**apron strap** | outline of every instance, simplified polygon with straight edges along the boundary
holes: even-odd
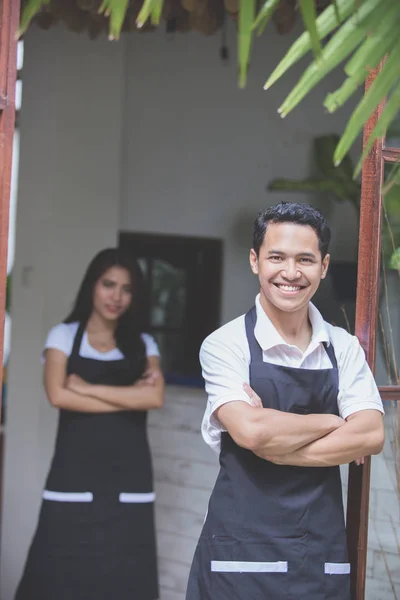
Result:
[[[338,370],[338,366],[336,357],[334,349],[332,343],[323,342],[324,347],[327,354],[331,362],[334,369]]]
[[[245,322],[246,334],[250,350],[251,362],[263,362],[262,350],[258,342],[255,337],[254,331],[257,320],[256,306],[254,306],[245,314]],[[332,343],[323,342],[323,344],[326,352],[331,362],[334,369],[338,370],[338,365],[334,349]]]
[[[72,351],[70,357],[71,358],[79,355],[83,334],[85,329],[85,325],[81,323],[78,326],[77,332],[75,336]]]
[[[245,324],[247,340],[249,345],[251,360],[251,362],[263,362],[262,350],[258,342],[255,337],[254,332],[255,326],[257,321],[257,317],[256,306],[253,306],[247,313],[245,316]]]

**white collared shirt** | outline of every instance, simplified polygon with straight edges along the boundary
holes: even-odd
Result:
[[[315,370],[333,368],[323,343],[332,343],[338,365],[339,377],[338,409],[341,417],[345,419],[360,410],[375,409],[383,413],[383,407],[379,392],[358,339],[341,328],[333,326],[325,322],[317,308],[310,302],[309,316],[312,327],[312,338],[307,349],[304,353],[295,346],[286,343],[277,331],[263,309],[258,295],[256,299],[257,320],[254,332],[255,336],[263,351],[263,361],[277,365]],[[245,314],[218,329],[205,339],[200,350],[200,359],[208,400],[202,424],[202,435],[207,444],[219,453],[221,433],[224,429],[213,413],[222,405],[231,401],[243,401],[251,404],[250,400],[243,388],[243,382],[249,382],[250,351],[245,330]]]

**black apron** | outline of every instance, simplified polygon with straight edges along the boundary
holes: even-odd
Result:
[[[186,600],[350,600],[350,567],[348,563],[340,471],[339,467],[313,468],[275,465],[238,446],[226,431],[221,438],[220,471],[210,499],[208,513],[195,554],[189,578]],[[337,414],[338,370],[333,346],[324,345],[332,364],[333,369],[313,370],[286,367],[263,362],[263,353],[255,337],[256,311],[255,307],[245,316],[246,332],[250,350],[250,385],[262,400],[264,407],[300,414],[319,413]]]
[[[146,432],[147,413],[143,411],[126,411],[114,413],[93,414],[61,410],[54,456],[47,480],[37,529],[28,556],[23,576],[14,600],[157,600],[158,588],[154,520],[154,497],[151,459]],[[89,383],[108,385],[132,385],[139,376],[131,360],[100,361],[79,356],[84,327],[79,326],[68,363],[68,374],[76,374]]]

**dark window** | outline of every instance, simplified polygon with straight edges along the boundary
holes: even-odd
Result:
[[[148,295],[146,315],[146,331],[154,336],[160,348],[162,366],[168,383],[192,385],[203,385],[198,355],[201,344],[205,337],[219,326],[220,311],[222,253],[222,241],[217,239],[122,232],[120,236],[120,246],[132,253],[138,259],[145,277]]]

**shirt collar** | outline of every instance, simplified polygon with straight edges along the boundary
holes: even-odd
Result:
[[[264,352],[276,346],[281,345],[288,345],[281,336],[276,329],[262,307],[260,301],[260,294],[258,294],[255,301],[257,317],[257,321],[254,331],[255,337]],[[312,345],[316,346],[320,343],[330,343],[329,335],[327,325],[318,309],[310,301],[309,308],[309,316],[313,331],[312,336]]]

